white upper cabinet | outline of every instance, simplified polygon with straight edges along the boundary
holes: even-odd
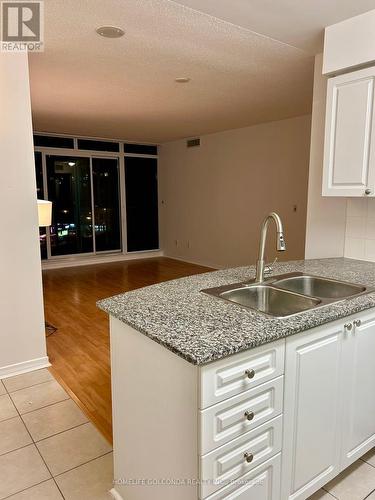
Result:
[[[361,66],[375,64],[375,9],[362,14],[345,20],[339,23],[326,27],[325,32],[323,68],[323,74],[330,75],[336,74],[340,72],[352,70]]]
[[[374,96],[375,67],[361,70],[330,78],[328,82],[325,133],[323,180],[322,192],[323,196],[370,197],[375,195],[375,139]]]

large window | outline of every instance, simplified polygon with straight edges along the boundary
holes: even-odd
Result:
[[[44,227],[40,229],[41,258],[58,258],[62,256],[83,255],[123,251],[132,252],[154,250],[159,248],[158,222],[157,173],[157,145],[127,144],[115,141],[90,139],[38,134],[34,136],[36,177],[37,181],[37,196],[53,202],[51,227],[46,231]]]
[[[43,177],[42,154],[41,152],[35,152],[34,155],[35,161],[36,175],[37,195],[37,199],[45,199],[44,192]],[[45,227],[39,228],[40,250],[42,260],[47,259],[47,233]]]
[[[125,163],[126,201],[127,223],[127,235],[128,251],[141,251],[158,248],[159,244],[158,227],[158,206],[157,183],[157,160],[152,158],[134,157],[127,157]]]
[[[91,190],[90,159],[86,158],[55,156],[46,156],[49,201],[53,201],[52,224],[50,231],[51,251],[51,256],[66,255],[93,252],[92,205]]]
[[[93,158],[92,163],[94,203],[95,234],[96,248],[96,252],[111,251],[121,249],[120,212],[119,172],[117,159],[99,158]]]

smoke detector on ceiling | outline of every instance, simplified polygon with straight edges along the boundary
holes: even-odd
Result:
[[[112,26],[101,26],[96,29],[97,34],[98,34],[103,37],[110,38],[119,38],[123,36],[125,32],[124,31],[124,30],[118,27]]]

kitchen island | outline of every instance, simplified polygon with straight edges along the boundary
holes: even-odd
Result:
[[[362,295],[284,318],[273,318],[202,293],[202,289],[250,280],[255,272],[254,267],[243,267],[193,276],[145,288],[100,301],[97,305],[110,314],[115,466],[115,494],[127,500],[209,499],[213,500],[239,498],[254,500],[305,499],[373,446],[375,442],[375,363],[375,293]],[[296,271],[371,286],[375,286],[375,264],[347,259],[321,259],[276,264],[273,274],[278,275]]]

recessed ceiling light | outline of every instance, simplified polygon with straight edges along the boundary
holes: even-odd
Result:
[[[175,78],[175,82],[180,83],[187,83],[191,80],[190,79],[189,77],[177,77],[179,78]]]
[[[96,29],[96,31],[100,36],[110,38],[119,38],[123,36],[125,32],[124,31],[124,30],[118,27],[112,26],[101,26]]]

